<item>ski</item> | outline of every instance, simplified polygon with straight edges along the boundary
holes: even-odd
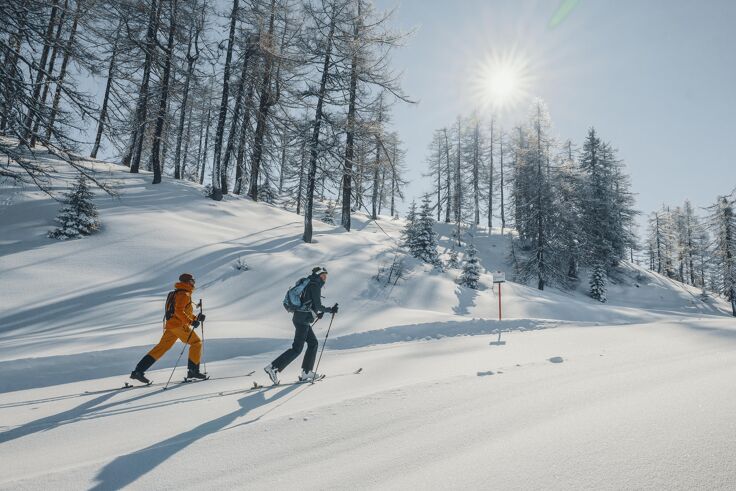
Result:
[[[154,382],[136,384],[132,384],[126,381],[123,386],[118,389],[122,389],[139,388],[148,387],[154,385]]]
[[[192,378],[184,377],[183,381],[179,383],[193,383],[206,381],[210,379],[210,376],[206,376],[206,377],[202,379],[198,378]]]
[[[253,386],[249,390],[254,390],[271,387],[286,386],[321,381],[326,377],[326,374],[320,374],[314,381],[310,380],[306,380],[302,381],[298,380],[293,382],[287,382],[285,383],[281,382],[278,384],[265,385],[261,384],[256,381],[253,382]],[[362,367],[352,372],[335,375],[334,377],[338,377],[352,374],[357,375],[362,373],[363,369]]]
[[[280,382],[277,384],[266,385],[260,384],[254,380],[252,388],[252,390],[271,387],[289,386],[308,383],[312,383],[317,382],[323,380],[326,376],[325,374],[321,374],[315,379],[299,380],[292,382]]]
[[[148,387],[155,387],[165,385],[161,382],[157,383],[152,382],[148,384],[138,383],[133,383],[125,381],[123,385],[115,388],[85,391],[81,394],[86,395],[102,394],[102,393],[128,389]],[[235,375],[219,377],[214,377],[208,376],[207,380],[231,379],[236,378],[249,377],[253,375],[256,371],[252,371],[241,375]],[[188,383],[191,381],[176,382],[177,384]]]

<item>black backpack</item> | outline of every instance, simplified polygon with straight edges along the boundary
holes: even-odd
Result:
[[[164,322],[169,320],[174,314],[174,302],[176,292],[186,291],[182,289],[176,289],[168,293],[167,298],[165,304],[164,318]]]

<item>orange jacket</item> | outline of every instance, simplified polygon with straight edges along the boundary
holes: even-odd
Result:
[[[184,328],[188,328],[196,318],[193,312],[193,307],[191,297],[194,287],[190,283],[176,282],[175,289],[180,290],[175,292],[174,297],[174,312],[171,318],[165,322],[165,329]]]

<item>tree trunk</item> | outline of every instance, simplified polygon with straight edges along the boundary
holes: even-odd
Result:
[[[311,243],[313,232],[312,220],[313,216],[313,207],[315,184],[319,146],[320,129],[323,115],[323,105],[326,95],[327,83],[329,72],[336,20],[336,16],[333,9],[330,21],[330,25],[325,54],[315,115],[315,119],[310,149],[310,155],[305,211],[303,240],[307,243]]]
[[[211,108],[208,106],[206,128],[205,132],[204,155],[201,169],[199,179],[199,185],[203,184],[206,168],[208,157],[209,144],[209,140],[211,125]]]
[[[288,141],[285,131],[282,130],[281,135],[281,153],[280,160],[279,183],[278,192],[280,196],[283,191],[284,182],[285,178],[286,164],[286,160]]]
[[[155,131],[153,139],[153,145],[151,155],[151,164],[154,176],[152,183],[157,184],[161,182],[162,176],[162,164],[160,158],[160,150],[164,124],[166,117],[169,89],[171,69],[171,64],[174,46],[174,41],[176,29],[176,17],[178,4],[178,0],[172,0],[170,6],[170,22],[168,38],[165,56],[163,78],[161,85],[161,93]]]
[[[445,222],[450,224],[451,207],[452,200],[451,193],[451,169],[449,147],[449,140],[446,128],[443,128],[445,142],[446,164],[446,178],[447,196],[447,200]]]
[[[474,133],[474,144],[473,167],[473,182],[474,204],[474,222],[476,226],[480,224],[480,134],[479,123],[476,122]]]
[[[162,2],[157,5],[157,0],[151,0],[150,14],[146,38],[146,50],[144,68],[137,106],[132,137],[128,155],[123,160],[123,165],[130,165],[130,173],[138,173],[139,171],[142,150],[146,127],[147,109],[148,104],[150,75],[153,58],[156,47],[156,36],[158,29],[159,18]]]
[[[174,178],[179,179],[183,178],[183,171],[181,168],[181,150],[182,138],[184,130],[184,125],[187,112],[187,107],[190,85],[194,70],[194,66],[199,56],[198,41],[199,31],[199,27],[192,27],[195,31],[195,37],[193,41],[190,30],[190,37],[187,49],[187,68],[185,84],[183,91],[179,124],[177,130],[177,138],[175,150],[174,165]],[[194,55],[191,54],[192,40],[196,46]]]
[[[197,155],[195,163],[196,167],[195,172],[195,181],[199,180],[200,171],[200,167],[202,155],[204,133],[204,129],[206,125],[205,122],[200,119],[199,124],[199,131],[198,146]],[[202,97],[201,105],[200,118],[204,111],[205,106],[207,101],[205,97]],[[210,106],[207,103],[208,110],[206,119],[209,120],[210,115],[209,110]]]
[[[122,26],[120,25],[117,32],[112,51],[109,65],[106,86],[100,113],[98,120],[98,124],[95,141],[94,145],[90,154],[90,158],[97,158],[97,154],[99,150],[104,129],[105,122],[107,118],[108,107],[110,94],[115,71],[115,65],[119,40],[119,33]]]
[[[488,208],[488,234],[491,235],[491,231],[493,224],[493,196],[494,174],[494,157],[493,153],[494,137],[494,121],[492,118],[491,123],[490,145],[489,166],[489,185]]]
[[[250,124],[250,116],[253,105],[253,99],[255,87],[255,77],[250,77],[245,106],[245,112],[243,116],[243,120],[241,124],[237,155],[236,156],[236,167],[235,186],[234,193],[240,195],[245,188],[246,173],[245,172],[245,160],[246,138]]]
[[[61,43],[61,39],[62,31],[68,9],[68,0],[65,0],[58,23],[56,32],[53,43],[53,48],[46,73],[44,86],[39,103],[39,107],[43,108],[45,104],[51,84],[56,60],[58,53],[58,49]],[[35,120],[30,142],[30,147],[35,147],[39,130],[41,117],[35,118]]]
[[[397,171],[396,167],[397,163],[397,144],[394,140],[392,149],[391,176],[391,192],[390,213],[391,217],[395,217],[395,197],[397,185]]]
[[[56,17],[58,9],[58,0],[53,0],[51,13],[49,19],[46,32],[44,39],[44,45],[39,63],[35,81],[33,94],[29,104],[28,112],[24,122],[24,133],[23,140],[27,141],[32,137],[33,122],[35,117],[41,117],[37,114],[41,109],[38,104],[43,82],[44,75],[50,48],[52,41],[53,29],[56,21]]]
[[[385,201],[385,181],[386,169],[383,165],[381,171],[380,183],[380,187],[378,203],[378,215],[382,215],[382,207]]]
[[[242,141],[244,122],[240,123],[240,132],[238,126],[242,104],[244,94],[250,59],[253,51],[250,40],[248,40],[244,56],[240,77],[236,91],[236,99],[232,118],[231,122],[231,126],[221,168],[221,180],[223,183],[223,193],[226,194],[228,179],[230,158],[235,147],[235,140]],[[239,188],[238,181],[242,176],[242,170],[236,169],[235,188]],[[240,189],[234,189],[235,194],[239,194]],[[236,155],[236,166],[238,165]]]
[[[459,228],[459,225],[462,220],[462,208],[463,204],[462,199],[462,180],[461,157],[461,122],[459,117],[458,120],[458,140],[456,158],[455,181],[455,220]]]
[[[501,232],[503,236],[506,223],[505,218],[504,188],[504,165],[503,160],[504,156],[503,147],[503,130],[501,130],[499,139],[500,149],[499,147],[500,156],[499,154],[500,160],[499,166],[500,176],[500,202],[501,224]]]
[[[297,194],[297,203],[296,214],[299,215],[301,210],[301,206],[303,199],[303,192],[304,170],[306,158],[306,138],[302,137],[301,139],[302,141],[300,149],[300,163],[299,180]]]
[[[437,222],[439,223],[441,220],[441,171],[442,166],[441,163],[441,141],[438,134],[436,139],[437,143]]]
[[[363,196],[364,194],[363,183],[365,151],[365,147],[364,142],[361,141],[358,151],[357,162],[357,170],[354,174],[354,179],[353,186],[355,189],[355,204],[351,211],[360,210],[364,203]]]
[[[256,127],[254,138],[253,149],[251,159],[250,184],[248,195],[256,202],[258,199],[258,185],[260,169],[263,151],[263,141],[266,133],[268,112],[270,108],[275,102],[273,99],[271,84],[271,75],[273,64],[273,54],[274,44],[273,39],[275,12],[275,0],[272,0],[268,32],[266,36],[266,47],[264,48],[261,41],[261,51],[264,56],[264,68],[263,75],[259,92],[259,108],[256,116]]]
[[[232,55],[239,4],[239,0],[233,0],[233,7],[232,9],[227,51],[224,69],[222,95],[215,138],[215,143],[213,161],[212,186],[215,199],[219,198],[221,194],[228,191],[222,188],[220,167],[222,146],[224,135],[224,130],[227,114],[229,94],[229,83]]]
[[[20,54],[22,43],[27,26],[26,20],[28,9],[28,0],[24,0],[20,7],[20,14],[17,20],[18,24],[18,29],[12,36],[8,42],[4,66],[8,75],[4,82],[3,93],[3,104],[2,113],[0,116],[0,133],[4,134],[11,121],[12,117],[13,108],[18,85],[17,81],[18,73],[17,65]]]
[[[187,162],[189,154],[189,147],[191,140],[191,128],[192,124],[193,104],[189,105],[187,118],[187,122],[186,137],[185,139],[183,153],[181,157],[181,168],[180,172],[182,180],[186,178],[186,172]]]
[[[64,56],[56,82],[56,88],[50,116],[46,129],[46,141],[50,141],[51,136],[57,114],[58,114],[62,89],[70,57],[72,53],[74,40],[79,20],[81,15],[82,1],[78,0],[76,9],[68,40],[64,49]]]
[[[350,231],[351,227],[351,207],[352,191],[351,186],[353,177],[352,172],[354,153],[354,142],[358,69],[358,55],[360,39],[360,32],[362,21],[362,0],[357,0],[357,18],[354,25],[352,53],[349,92],[349,97],[347,119],[345,157],[344,156],[342,187],[342,209],[341,224],[346,231]]]
[[[545,246],[544,223],[544,214],[542,206],[543,190],[543,183],[544,177],[542,173],[542,160],[541,137],[541,118],[538,105],[537,134],[537,208],[537,250],[538,290],[544,290],[545,282]]]
[[[381,95],[379,100],[378,117],[375,138],[376,153],[374,162],[373,177],[372,204],[372,211],[371,218],[375,220],[377,219],[379,184],[380,161],[381,139],[381,129],[383,113],[383,96]]]

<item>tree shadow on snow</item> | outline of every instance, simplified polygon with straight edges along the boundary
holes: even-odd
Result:
[[[263,390],[246,396],[238,400],[240,407],[236,410],[200,425],[186,432],[179,434],[140,450],[116,458],[102,469],[96,477],[96,484],[91,490],[120,489],[127,486],[154,469],[168,459],[203,437],[220,431],[239,418],[258,408],[282,398],[296,390],[300,385],[291,385],[278,392],[266,400],[265,394],[271,391]],[[237,425],[241,426],[258,421],[264,414]]]
[[[0,444],[20,438],[32,434],[45,431],[92,417],[100,412],[105,411],[122,404],[128,404],[145,398],[158,393],[150,391],[135,397],[126,399],[108,404],[103,404],[114,396],[121,393],[119,390],[111,390],[93,399],[87,401],[75,407],[62,412],[32,421],[11,429],[0,434]],[[172,390],[180,386],[172,386]],[[147,390],[143,388],[139,390]]]
[[[79,291],[71,292],[62,298],[40,305],[30,305],[24,309],[18,309],[4,317],[0,332],[5,340],[11,340],[18,337],[25,337],[29,332],[28,326],[33,326],[31,334],[41,334],[62,332],[67,328],[77,327],[80,318],[120,302],[128,302],[128,309],[135,309],[143,298],[159,297],[163,300],[182,270],[192,271],[196,274],[201,271],[215,271],[226,265],[231,264],[239,257],[254,253],[267,253],[271,254],[290,250],[300,243],[299,236],[287,236],[269,240],[254,247],[243,245],[234,245],[224,248],[217,243],[209,244],[161,262],[155,271],[134,271],[127,277],[104,282]],[[211,280],[195,291],[195,296],[206,294],[203,288],[215,282]],[[161,321],[158,317],[151,319],[151,325]],[[206,252],[198,250],[206,247],[213,249]],[[108,325],[100,330],[109,331]],[[18,331],[17,335],[13,337],[13,331]]]
[[[0,373],[5,374],[0,380],[0,393],[43,387],[126,374],[130,372],[135,362],[150,349],[150,345],[80,353],[72,355],[62,355],[34,358],[26,358],[0,362]],[[214,362],[244,356],[252,356],[275,350],[285,342],[281,338],[216,338],[207,340],[207,361]],[[183,345],[178,343],[158,361],[152,370],[161,370],[173,367]]]
[[[478,295],[477,289],[476,290],[458,285],[455,289],[455,293],[458,298],[458,305],[453,307],[453,312],[458,315],[469,315],[469,308],[475,306],[475,301]]]

